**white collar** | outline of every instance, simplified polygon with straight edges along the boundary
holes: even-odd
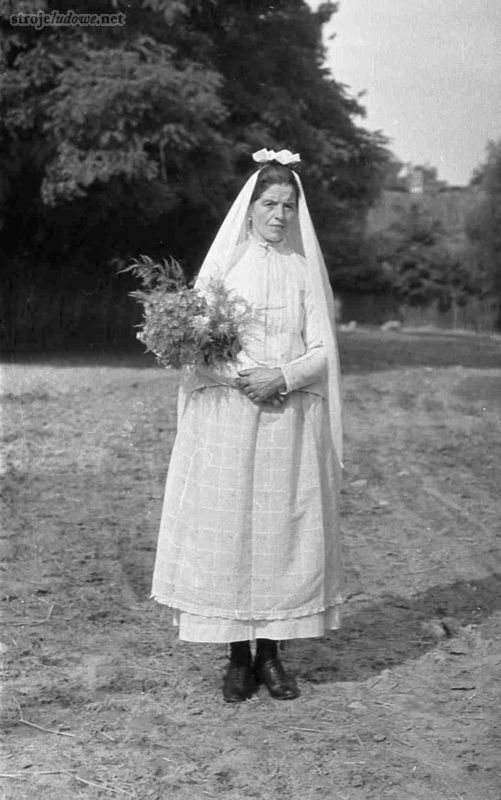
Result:
[[[249,234],[250,241],[263,251],[263,255],[267,255],[274,251],[281,254],[288,255],[292,254],[293,251],[286,239],[281,240],[275,243],[259,240],[253,234]]]

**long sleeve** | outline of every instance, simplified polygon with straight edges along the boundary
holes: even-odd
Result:
[[[304,322],[302,336],[305,347],[305,353],[297,358],[280,365],[285,380],[287,393],[303,388],[309,385],[320,381],[326,368],[327,361],[322,336],[322,332],[318,324],[318,316],[314,311],[311,287],[307,286],[305,290],[304,311]]]
[[[213,386],[226,386],[234,388],[238,388],[236,381],[239,376],[239,370],[258,368],[263,365],[258,363],[242,350],[234,361],[221,361],[211,366],[199,364],[185,367],[185,375],[190,384],[192,390],[202,388]]]
[[[287,393],[308,387],[308,391],[323,395],[323,376],[327,363],[321,327],[319,323],[309,279],[307,264],[303,258],[294,253],[280,253],[271,248],[265,248],[256,243],[246,249],[243,257],[224,279],[227,287],[245,300],[253,310],[251,317],[242,328],[242,350],[235,362],[218,364],[213,367],[192,368],[193,386],[197,388],[218,385],[234,386],[239,370],[265,366],[272,368],[278,367],[282,370]]]
[[[236,370],[232,370],[230,364],[221,364],[220,368],[202,365],[198,365],[191,367],[195,384],[199,387],[213,385],[223,385],[235,387],[235,379],[237,376]]]
[[[247,356],[241,353],[234,362],[221,362],[215,366],[195,365],[185,368],[190,379],[192,389],[214,386],[228,386],[234,388],[238,388],[235,380],[239,377],[238,370],[253,368],[260,366]]]

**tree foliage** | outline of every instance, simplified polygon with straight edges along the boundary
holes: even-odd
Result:
[[[479,189],[479,202],[468,220],[467,233],[471,242],[476,264],[476,269],[481,277],[486,290],[496,297],[501,306],[501,140],[488,143],[486,161],[475,171],[472,182]]]
[[[464,237],[451,237],[438,220],[434,219],[427,209],[415,203],[408,210],[402,209],[398,219],[387,229],[373,236],[374,256],[379,268],[380,279],[403,301],[409,305],[424,306],[436,302],[440,311],[446,311],[454,304],[463,305],[469,297],[481,294],[481,284],[471,267],[468,248],[465,248]]]
[[[3,227],[2,248],[11,258],[51,262],[51,281],[66,281],[68,260],[72,265],[73,281],[95,283],[111,258],[128,258],[142,252],[179,258],[191,273],[195,270],[229,202],[252,167],[250,152],[261,147],[300,150],[304,164],[303,179],[331,273],[342,282],[354,284],[365,267],[361,242],[366,210],[379,192],[388,155],[383,138],[360,127],[364,109],[325,69],[321,26],[336,12],[336,4],[326,2],[314,13],[303,0],[252,0],[100,0],[90,3],[85,0],[24,0],[14,5],[10,0],[0,0],[0,20],[4,41],[0,59],[0,98],[3,110],[0,120],[0,220]],[[12,27],[9,14],[54,10],[81,13],[126,13],[126,25],[119,27]],[[57,276],[56,264],[65,265],[65,276]]]

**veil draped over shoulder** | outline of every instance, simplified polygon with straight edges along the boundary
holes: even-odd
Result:
[[[339,462],[342,467],[342,428],[339,360],[336,335],[334,300],[324,260],[307,205],[302,184],[298,174],[293,172],[299,190],[298,211],[296,222],[288,236],[288,241],[292,248],[305,258],[309,274],[318,316],[322,329],[327,361],[327,370],[323,380],[322,393],[328,404],[328,412],[333,444]],[[236,262],[239,247],[248,237],[247,217],[251,198],[259,173],[258,169],[246,182],[227,214],[204,260],[194,286],[200,286],[214,276],[224,279]],[[179,391],[178,410],[179,419],[183,414],[190,391],[190,382],[185,368],[184,377]]]

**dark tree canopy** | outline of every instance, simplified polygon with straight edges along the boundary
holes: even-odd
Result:
[[[470,217],[467,232],[472,243],[476,260],[476,267],[482,278],[483,284],[497,299],[500,305],[500,323],[501,321],[501,140],[494,142],[489,142],[485,162],[475,171],[472,182],[479,189],[479,202]]]
[[[261,0],[105,0],[90,3],[30,0],[16,3],[0,0],[0,21],[4,42],[1,54],[0,185],[1,245],[11,262],[38,263],[38,280],[62,285],[65,281],[97,286],[112,260],[144,253],[180,258],[190,274],[194,272],[228,204],[252,167],[251,152],[262,147],[301,151],[307,193],[333,280],[354,285],[365,268],[361,234],[365,212],[381,188],[387,156],[384,139],[358,125],[364,109],[325,69],[321,26],[337,11],[335,3],[325,3],[314,13],[303,0],[278,0],[272,5]],[[12,27],[9,14],[42,10],[127,14],[125,25],[114,27]],[[65,266],[63,278],[56,265]]]
[[[425,206],[414,204],[409,208],[402,208],[394,222],[386,229],[372,236],[372,253],[378,264],[380,277],[394,296],[411,306],[425,306],[436,303],[439,311],[448,311],[453,303],[464,306],[470,297],[481,295],[481,285],[472,270],[462,237],[458,240],[444,229],[443,225],[430,212]]]

